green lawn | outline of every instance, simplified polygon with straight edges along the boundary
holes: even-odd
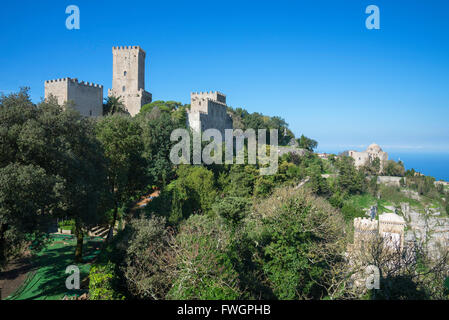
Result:
[[[91,262],[99,252],[103,241],[101,238],[89,238],[84,240],[84,262],[81,264],[74,263],[75,239],[71,236],[53,236],[50,243],[33,258],[34,271],[29,273],[25,282],[16,292],[7,298],[7,300],[60,300],[66,295],[80,295],[83,291],[74,291],[70,292],[65,285],[66,278],[70,275],[65,273],[66,267],[70,265],[77,265],[80,270],[80,280],[84,279],[89,273]]]
[[[386,206],[390,206],[394,205],[390,202],[383,199],[378,199],[372,196],[371,194],[365,193],[365,194],[350,196],[352,197],[347,201],[355,207],[361,209],[367,209],[376,204],[378,205],[378,213],[392,212],[392,211],[384,207]]]

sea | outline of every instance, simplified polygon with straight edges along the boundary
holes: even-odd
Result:
[[[404,164],[405,169],[414,169],[419,172],[427,176],[431,176],[438,180],[443,180],[449,182],[449,153],[418,153],[396,152],[389,153],[389,159],[397,161],[401,160]]]
[[[399,152],[384,150],[388,153],[389,159],[397,161],[400,160],[404,163],[405,170],[412,169],[425,175],[434,177],[437,181],[440,180],[449,181],[449,153],[423,152]],[[320,150],[319,152],[333,153],[338,154],[344,150]]]

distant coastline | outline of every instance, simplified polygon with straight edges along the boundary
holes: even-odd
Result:
[[[398,152],[389,152],[389,158],[396,161],[400,159],[400,160],[404,162],[405,169],[412,169],[412,168],[421,173],[428,176],[433,176],[437,181],[440,180],[449,181],[449,153],[420,153]]]
[[[440,180],[449,181],[449,153],[429,152],[400,152],[390,151],[388,149],[384,150],[388,153],[390,160],[394,160],[396,161],[400,160],[404,162],[405,170],[412,169],[412,168],[421,173],[425,175],[434,177],[437,181]],[[345,150],[324,150],[318,150],[321,152],[333,153],[337,154]]]

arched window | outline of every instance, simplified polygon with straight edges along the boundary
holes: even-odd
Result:
[[[127,71],[124,71],[124,75],[126,78],[127,74]]]
[[[126,88],[124,85],[122,88],[123,93],[124,91],[125,93]]]

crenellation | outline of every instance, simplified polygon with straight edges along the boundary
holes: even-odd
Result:
[[[137,114],[142,106],[152,101],[152,96],[150,92],[145,91],[145,60],[146,52],[138,46],[121,46],[119,47],[113,47],[113,76],[112,89],[108,89],[108,95],[113,96],[120,97],[129,113],[133,116]]]
[[[45,81],[45,99],[48,99],[51,95],[55,97],[60,105],[67,105],[67,103],[76,110],[83,116],[101,116],[103,112],[103,86],[92,82],[88,82],[80,81],[76,78],[65,77],[67,78],[60,78],[53,80],[49,80]]]
[[[226,96],[218,91],[207,91],[203,92],[191,92],[191,107],[187,114],[187,124],[193,130],[198,132],[213,128],[219,130],[222,134],[223,138],[225,129],[232,129],[233,127],[231,118],[227,113]]]
[[[384,246],[394,249],[398,248],[402,249],[404,245],[404,233],[406,222],[402,217],[394,213],[385,213],[380,215],[378,220],[370,218],[360,217],[354,219],[354,247],[360,250],[373,241],[376,236],[379,235],[384,239]]]

